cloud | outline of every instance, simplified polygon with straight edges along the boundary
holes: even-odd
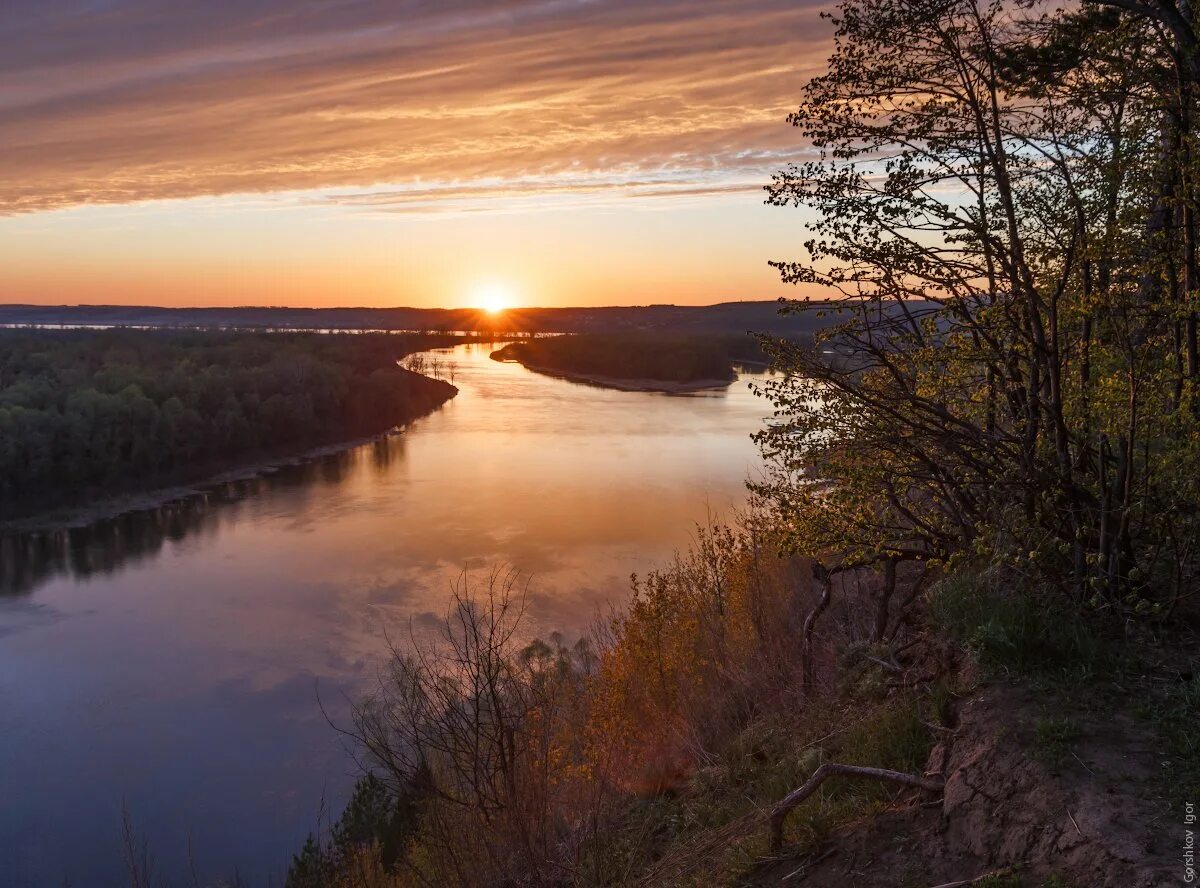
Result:
[[[754,154],[761,164],[747,172],[734,165],[719,171],[687,170],[648,175],[636,168],[584,174],[570,172],[554,176],[523,176],[512,178],[490,178],[325,192],[306,198],[310,204],[342,206],[368,213],[457,213],[531,211],[556,208],[567,202],[572,206],[591,205],[618,206],[631,199],[670,197],[679,200],[705,198],[733,194],[756,194],[764,191],[761,170],[786,163],[788,157]]]
[[[516,0],[455,2],[360,0],[214,0],[200,5],[171,0],[8,0],[0,31],[0,135],[6,150],[0,177],[0,212],[29,212],[70,206],[237,193],[392,186],[384,205],[410,212],[453,196],[460,201],[608,190],[626,197],[677,197],[742,188],[800,149],[784,119],[805,79],[824,61],[827,33],[814,5],[785,0],[667,0],[622,3],[581,0]]]

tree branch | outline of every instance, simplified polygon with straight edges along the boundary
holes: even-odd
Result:
[[[770,850],[777,851],[782,847],[784,823],[788,815],[800,804],[815,792],[826,779],[836,775],[862,777],[897,783],[935,793],[943,792],[943,782],[930,780],[920,776],[887,769],[832,763],[827,763],[820,766],[803,786],[784,797],[772,810],[770,817]]]

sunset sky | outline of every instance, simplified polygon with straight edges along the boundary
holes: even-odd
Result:
[[[832,32],[817,0],[594,2],[590,0],[206,0],[5,0],[0,18],[0,302],[75,303],[461,306],[501,287],[522,305],[702,303],[787,295],[766,260],[797,256],[803,231],[802,213],[763,206],[762,186],[776,168],[804,156],[804,147],[785,121],[806,79],[822,68]]]

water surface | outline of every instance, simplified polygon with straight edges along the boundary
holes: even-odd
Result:
[[[695,523],[744,501],[744,481],[759,465],[750,437],[767,411],[743,378],[726,390],[682,396],[611,391],[542,376],[488,359],[488,346],[461,346],[441,354],[461,394],[446,406],[386,440],[209,492],[206,496],[51,537],[8,539],[0,550],[0,878],[4,885],[121,885],[119,826],[123,801],[156,857],[159,871],[181,882],[189,843],[202,881],[238,871],[256,884],[280,883],[287,861],[326,809],[341,809],[356,766],[321,712],[317,696],[336,722],[375,675],[385,647],[384,632],[427,631],[444,612],[451,584],[461,572],[508,564],[531,577],[527,632],[577,634],[607,603],[624,600],[631,572],[644,572],[687,543]]]

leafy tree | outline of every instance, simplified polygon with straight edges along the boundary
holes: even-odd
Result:
[[[784,376],[767,387],[779,416],[759,439],[776,472],[760,489],[777,505],[796,546],[815,555],[839,554],[843,566],[910,559],[937,563],[978,551],[1052,579],[1074,599],[1114,613],[1168,611],[1195,579],[1199,464],[1195,360],[1185,332],[1198,304],[1189,241],[1162,218],[1192,212],[1190,137],[1163,119],[1182,112],[1161,89],[1162,72],[1178,67],[1177,48],[1157,38],[1158,25],[1141,12],[971,0],[844,0],[835,17],[837,40],[827,73],[813,80],[792,119],[819,155],[774,177],[769,203],[808,207],[815,215],[805,260],[776,263],[785,282],[823,285],[841,293],[841,321],[814,350],[776,342],[771,348]]]

